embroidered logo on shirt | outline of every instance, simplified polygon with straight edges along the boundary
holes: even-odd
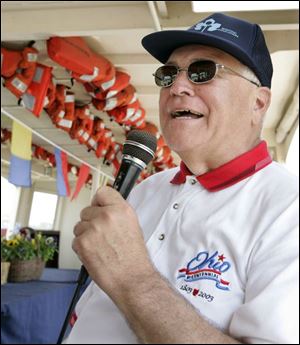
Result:
[[[188,263],[186,268],[179,269],[179,274],[176,279],[182,279],[186,282],[192,282],[204,279],[207,280],[211,280],[215,282],[217,288],[223,290],[228,291],[230,283],[222,278],[222,274],[226,272],[230,269],[231,265],[227,260],[226,262],[224,254],[218,255],[218,250],[210,256],[207,250],[199,253]]]
[[[188,285],[188,284],[184,284],[180,286],[180,290],[184,291],[186,294],[190,294],[195,297],[199,297],[203,299],[208,302],[212,302],[214,300],[214,296],[201,290],[197,288],[194,288]]]

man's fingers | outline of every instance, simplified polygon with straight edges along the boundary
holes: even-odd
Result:
[[[75,226],[73,230],[74,235],[77,237],[84,233],[88,228],[90,223],[86,221],[82,221],[78,222]]]
[[[91,206],[109,206],[118,204],[124,200],[120,193],[111,187],[105,186],[100,188],[99,188],[92,200]]]

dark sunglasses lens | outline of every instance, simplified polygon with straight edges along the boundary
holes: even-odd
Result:
[[[177,70],[176,66],[171,66],[166,65],[166,66],[159,67],[155,73],[155,84],[161,87],[167,87],[171,85],[175,79],[177,74]]]
[[[202,83],[206,82],[210,80],[215,76],[216,70],[216,64],[212,61],[197,61],[193,63],[188,67],[188,76],[191,81],[195,83]]]

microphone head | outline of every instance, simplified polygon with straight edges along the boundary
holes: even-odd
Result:
[[[129,132],[129,133],[124,144],[123,155],[128,155],[140,160],[147,165],[153,158],[155,154],[157,145],[157,140],[155,136],[151,133],[140,130],[133,130]]]

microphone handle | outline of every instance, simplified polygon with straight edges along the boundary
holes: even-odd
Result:
[[[119,192],[125,200],[126,200],[134,185],[140,173],[143,169],[143,167],[138,164],[134,161],[128,158],[123,158],[122,162],[120,167],[116,178],[113,185],[113,188]]]

